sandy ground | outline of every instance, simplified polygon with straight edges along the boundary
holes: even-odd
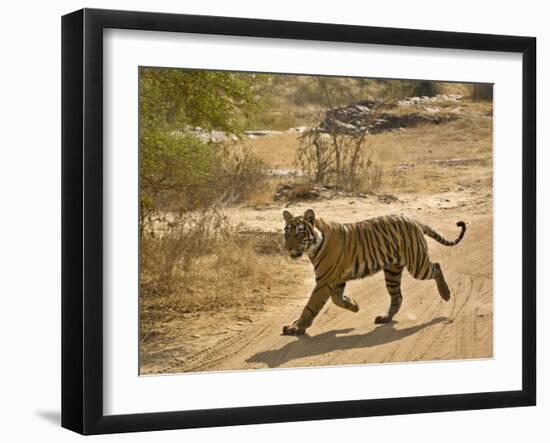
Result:
[[[319,216],[329,209],[333,219],[351,221],[377,214],[401,212],[411,214],[429,223],[449,238],[455,238],[459,229],[454,225],[458,219],[465,219],[468,229],[464,240],[458,246],[446,247],[429,240],[430,255],[434,261],[440,262],[452,292],[452,299],[445,303],[439,296],[434,283],[415,280],[405,272],[403,280],[404,303],[393,323],[379,326],[373,323],[374,316],[386,312],[389,301],[382,274],[348,284],[345,292],[360,304],[360,313],[354,314],[336,307],[329,301],[304,337],[281,336],[281,327],[295,319],[306,302],[314,283],[311,265],[306,257],[298,261],[288,260],[289,266],[276,272],[289,273],[289,277],[304,282],[291,294],[275,294],[268,308],[254,317],[244,316],[229,329],[220,329],[218,334],[208,334],[205,325],[214,322],[224,323],[224,317],[206,318],[197,322],[187,335],[192,344],[183,337],[181,342],[161,347],[143,363],[141,373],[177,372],[289,367],[449,359],[487,358],[492,356],[493,331],[492,262],[492,228],[491,199],[474,192],[469,194],[463,192],[424,196],[412,196],[398,203],[382,204],[370,198],[333,200],[310,205],[301,203],[289,208],[298,213],[313,205]],[[228,211],[228,215],[241,223],[242,228],[265,231],[281,230],[280,207],[260,211],[251,209]]]
[[[171,373],[354,364],[433,360],[491,358],[493,351],[493,301],[492,278],[493,263],[492,170],[492,141],[489,123],[476,121],[477,129],[474,137],[464,132],[463,122],[435,127],[427,137],[424,128],[372,138],[373,147],[378,150],[378,162],[384,166],[385,193],[396,195],[399,200],[386,203],[375,196],[357,197],[287,204],[278,202],[262,205],[228,208],[225,215],[244,232],[273,233],[282,234],[284,208],[298,214],[311,207],[319,217],[340,222],[351,222],[388,213],[413,215],[451,240],[458,235],[457,220],[463,220],[468,224],[464,240],[457,246],[445,247],[428,238],[431,259],[440,263],[452,293],[450,302],[441,300],[434,281],[416,281],[405,271],[402,283],[403,305],[391,324],[374,325],[374,317],[387,311],[389,300],[382,273],[363,280],[348,283],[345,292],[359,303],[360,311],[355,314],[337,307],[329,301],[303,337],[281,336],[282,326],[296,319],[305,304],[314,285],[313,269],[306,256],[295,262],[289,258],[281,259],[284,265],[273,269],[279,281],[289,280],[286,286],[273,284],[261,308],[243,308],[237,312],[220,312],[182,320],[169,334],[148,341],[147,348],[141,351],[140,374]],[[277,139],[263,142],[265,155],[269,155],[277,144]],[[289,150],[294,148],[286,140],[281,140]]]

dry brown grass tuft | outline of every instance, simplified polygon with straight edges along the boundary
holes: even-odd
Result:
[[[206,314],[235,311],[261,311],[272,284],[285,285],[289,282],[278,282],[278,278],[271,270],[280,265],[284,259],[281,253],[279,237],[256,233],[238,233],[219,212],[209,211],[187,216],[161,235],[143,237],[141,244],[141,284],[140,301],[141,341],[146,342],[163,336],[163,331],[170,322]]]
[[[372,180],[372,188],[379,192],[384,192],[392,194],[436,191],[441,186],[446,189],[445,181],[451,180],[444,166],[429,163],[434,160],[478,157],[490,162],[492,158],[492,129],[493,123],[491,102],[473,102],[465,100],[452,106],[461,108],[460,119],[439,125],[425,124],[399,131],[385,132],[368,136],[369,147],[375,174]],[[267,168],[281,168],[294,169],[296,154],[299,147],[298,134],[287,133],[270,137],[246,140],[246,142],[252,153],[258,157],[265,163]],[[276,187],[283,179],[271,179],[264,190],[255,193],[247,203],[258,207],[271,204]],[[451,84],[445,93],[467,93],[468,85]],[[462,172],[467,176],[482,171],[471,167]],[[483,168],[486,179],[490,181],[491,167]],[[284,182],[294,182],[299,180],[287,177]]]
[[[439,83],[440,92],[438,93],[447,95],[454,94],[462,95],[464,97],[470,97],[472,93],[473,86],[472,84],[464,83],[444,82]]]
[[[484,180],[492,181],[492,118],[483,116],[467,117],[442,125],[421,126],[393,133],[385,133],[372,136],[371,141],[374,152],[373,157],[376,163],[384,169],[382,191],[394,194],[406,193],[419,194],[438,192],[457,188],[457,172],[461,175],[463,183],[473,182],[475,176]],[[477,160],[475,165],[450,168],[442,161],[448,160],[458,161],[465,158]]]
[[[291,169],[295,167],[294,163],[296,152],[299,146],[299,134],[293,133],[286,133],[267,137],[246,140],[244,143],[254,155],[266,164],[268,168],[275,169]]]

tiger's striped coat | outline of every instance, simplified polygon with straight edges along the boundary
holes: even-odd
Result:
[[[455,245],[461,241],[466,229],[465,223],[461,221],[456,224],[462,229],[457,239],[453,241],[446,240],[432,228],[412,218],[403,215],[378,217],[355,223],[330,223],[315,217],[315,213],[310,209],[301,216],[295,217],[288,211],[283,212],[285,223],[285,246],[292,258],[298,258],[306,251],[314,268],[316,284],[309,300],[298,319],[293,324],[282,327],[285,335],[302,335],[311,324],[329,297],[338,306],[356,313],[360,308],[355,301],[344,295],[344,291],[347,281],[366,277],[383,270],[387,289],[390,296],[390,304],[387,314],[375,318],[375,323],[386,323],[391,321],[400,308],[402,302],[401,283],[402,273],[405,267],[414,278],[422,280],[434,279],[441,297],[447,302],[450,298],[450,292],[439,264],[430,262],[425,235],[447,246]]]

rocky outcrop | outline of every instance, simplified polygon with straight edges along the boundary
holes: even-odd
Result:
[[[293,202],[297,201],[320,200],[339,198],[371,198],[375,199],[379,202],[388,204],[400,201],[396,196],[385,194],[369,194],[362,192],[357,192],[347,191],[342,187],[338,185],[324,184],[318,184],[296,183],[288,184],[278,184],[273,200],[278,201],[284,201]],[[350,201],[350,205],[356,202]]]
[[[389,112],[386,105],[382,111],[379,102],[369,100],[339,108],[335,108],[327,111],[324,118],[315,130],[322,133],[352,135],[359,135],[365,133],[372,134],[412,127],[425,123],[438,124],[458,119],[458,113],[445,111],[434,107],[427,109],[423,106],[418,111],[396,112]],[[431,97],[414,97],[401,100],[397,107],[408,107],[440,102],[449,100],[449,96]],[[457,101],[457,97],[453,97],[453,101]]]

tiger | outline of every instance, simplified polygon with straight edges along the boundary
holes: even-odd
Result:
[[[307,209],[303,216],[294,217],[289,211],[284,210],[284,246],[292,259],[298,259],[306,252],[314,268],[315,278],[315,286],[311,295],[299,318],[291,324],[283,326],[283,335],[303,335],[330,297],[335,306],[354,312],[360,311],[358,303],[344,294],[346,282],[367,277],[383,270],[386,287],[390,297],[390,303],[386,314],[375,317],[374,324],[382,324],[391,322],[400,309],[403,298],[401,290],[401,277],[405,267],[414,278],[421,280],[435,280],[439,294],[444,301],[450,300],[451,294],[439,263],[431,263],[428,253],[427,236],[446,246],[456,245],[463,239],[467,225],[461,220],[456,225],[462,229],[455,241],[446,240],[431,227],[405,215],[385,215],[354,223],[343,223],[327,222],[317,217],[312,209]]]

